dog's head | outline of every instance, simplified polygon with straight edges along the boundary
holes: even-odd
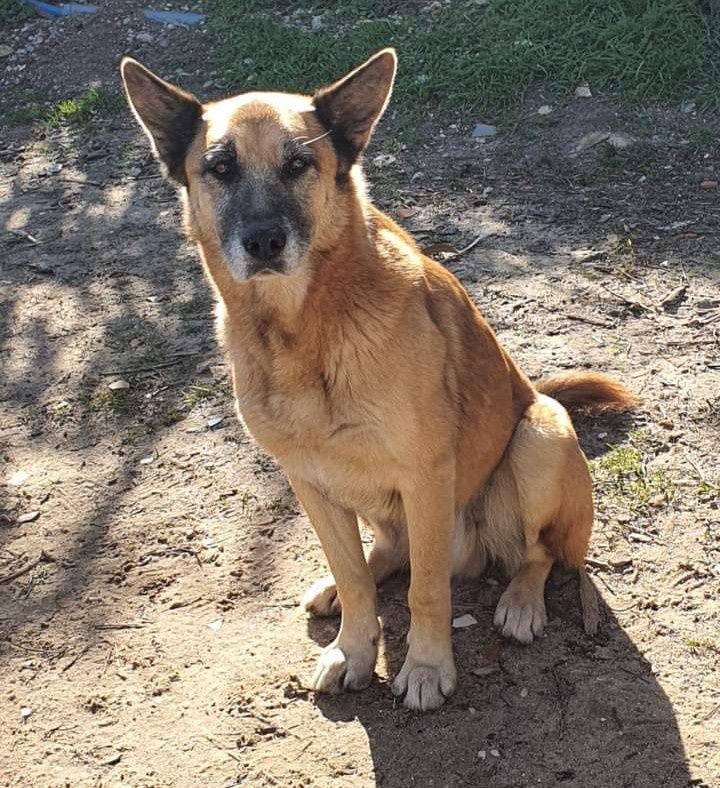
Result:
[[[220,258],[236,282],[267,274],[292,275],[302,269],[312,251],[328,247],[336,239],[343,201],[355,176],[353,170],[389,98],[396,69],[395,51],[383,50],[341,80],[308,96],[267,92],[252,92],[204,105],[193,96],[169,84],[129,57],[122,60],[121,71],[130,105],[170,178],[183,187],[190,232],[216,257]]]

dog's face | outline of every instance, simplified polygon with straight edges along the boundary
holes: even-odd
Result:
[[[190,228],[194,237],[220,257],[236,282],[263,275],[292,275],[302,270],[312,252],[331,246],[338,231],[338,207],[342,205],[356,163],[388,101],[395,73],[396,57],[392,50],[383,50],[339,82],[318,91],[313,97],[276,93],[249,93],[205,105],[189,94],[166,83],[133,60],[124,58],[121,68],[129,103],[171,178],[184,187]]]

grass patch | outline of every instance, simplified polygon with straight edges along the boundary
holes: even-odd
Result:
[[[190,386],[183,394],[183,402],[186,407],[191,408],[203,401],[213,398],[217,393],[217,388],[196,380]]]
[[[121,95],[98,88],[92,87],[78,97],[61,100],[57,102],[49,102],[44,94],[31,89],[9,91],[3,102],[3,112],[10,122],[17,125],[27,125],[39,123],[51,130],[66,127],[87,129],[99,120],[124,110],[125,104]]]
[[[425,3],[366,0],[315,3],[308,11],[286,0],[206,0],[209,30],[225,81],[236,90],[275,89],[309,92],[319,85],[340,77],[380,47],[391,45],[399,49],[400,63],[394,107],[407,119],[432,115],[445,121],[497,117],[516,107],[526,90],[539,82],[566,93],[586,80],[594,91],[616,91],[630,99],[665,101],[687,96],[717,104],[720,97],[720,45],[713,21],[720,19],[714,3],[692,0],[495,0],[484,6],[470,0],[457,0],[426,13],[420,12]],[[320,16],[321,28],[312,30],[312,18]]]
[[[597,489],[602,491],[603,499],[610,499],[617,505],[634,514],[646,515],[652,506],[661,505],[672,500],[675,493],[675,484],[666,472],[660,469],[650,469],[648,465],[651,458],[645,435],[640,431],[630,432],[628,443],[620,445],[610,445],[607,453],[591,462],[591,469]]]
[[[17,0],[0,0],[0,31],[7,31],[23,22],[33,14],[26,6],[20,4]]]
[[[51,106],[47,112],[44,119],[50,128],[56,128],[64,125],[87,126],[100,117],[116,113],[125,107],[120,95],[108,92],[91,86],[84,94],[76,98],[62,100]]]
[[[109,389],[106,385],[101,385],[92,392],[85,400],[85,404],[90,411],[97,413],[114,413],[120,415],[129,415],[137,413],[140,402],[138,393],[128,389],[114,390]]]
[[[712,654],[720,654],[720,646],[716,642],[709,638],[703,638],[683,637],[682,640],[693,656],[709,656]]]

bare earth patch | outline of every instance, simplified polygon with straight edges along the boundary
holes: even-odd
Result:
[[[395,578],[379,592],[384,639],[375,682],[360,695],[314,696],[301,686],[319,651],[335,635],[336,620],[308,621],[298,604],[306,587],[326,571],[320,549],[280,470],[251,443],[235,420],[226,369],[214,339],[211,298],[192,248],[181,239],[175,195],[161,179],[126,114],[39,135],[26,126],[4,126],[0,154],[0,784],[8,786],[489,786],[673,788],[720,785],[720,524],[717,446],[720,433],[718,194],[718,119],[689,113],[621,110],[601,100],[574,100],[541,118],[531,100],[517,127],[489,144],[471,140],[466,130],[426,129],[410,151],[386,138],[367,157],[378,201],[441,257],[486,234],[474,249],[447,262],[530,376],[583,366],[610,371],[644,397],[643,409],[627,418],[577,421],[596,479],[597,518],[589,571],[602,597],[600,631],[594,638],[583,635],[576,577],[556,570],[547,589],[549,625],[544,637],[528,648],[505,642],[492,630],[492,613],[506,582],[499,574],[456,585],[454,615],[472,614],[478,623],[453,633],[460,681],[457,693],[440,712],[421,717],[394,705],[389,685],[405,654],[407,578]],[[617,151],[605,141],[575,154],[577,142],[591,131],[622,131],[634,138],[629,148]]]

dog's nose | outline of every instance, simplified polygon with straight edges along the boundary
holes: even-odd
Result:
[[[286,234],[279,225],[256,225],[247,229],[242,238],[243,245],[248,254],[259,260],[268,261],[277,257],[285,247],[287,239]]]

